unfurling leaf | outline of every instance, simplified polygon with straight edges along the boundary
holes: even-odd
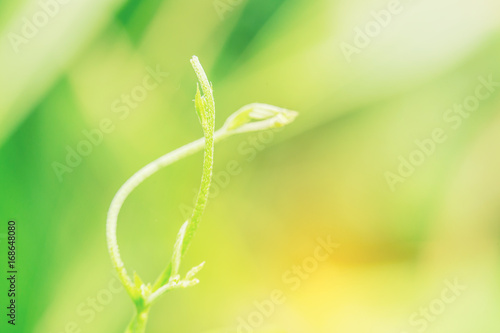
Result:
[[[241,108],[230,116],[226,121],[223,127],[229,132],[238,133],[242,133],[276,128],[284,126],[292,122],[296,118],[298,114],[297,112],[266,104],[258,103],[252,103]]]

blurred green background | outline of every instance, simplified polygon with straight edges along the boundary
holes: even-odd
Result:
[[[67,333],[72,332],[123,332],[134,310],[124,290],[119,290],[107,252],[104,221],[111,199],[121,184],[144,164],[203,135],[192,104],[197,82],[188,60],[194,54],[200,58],[215,89],[217,127],[240,106],[257,101],[299,111],[300,116],[282,131],[269,136],[242,135],[216,145],[213,193],[197,235],[183,265],[184,270],[205,260],[199,286],[169,293],[152,308],[147,332],[250,332],[240,324],[244,320],[256,332],[387,333],[391,332],[494,333],[500,332],[500,203],[500,88],[493,83],[488,95],[470,112],[452,122],[445,118],[454,105],[472,101],[482,78],[500,81],[500,2],[492,0],[351,1],[319,0],[217,0],[193,1],[153,0],[0,1],[0,207],[2,252],[6,252],[5,237],[8,219],[16,219],[18,226],[19,289],[17,326],[8,326],[2,312],[1,332]],[[159,172],[133,192],[120,213],[118,239],[128,271],[136,270],[145,281],[152,281],[167,263],[175,237],[199,185],[202,157],[199,153]],[[389,186],[387,171],[397,175],[401,160],[420,154],[415,140],[427,141],[438,128],[447,136],[403,181]],[[340,247],[303,278],[295,291],[283,276],[315,255],[318,237],[340,243]],[[88,154],[58,175],[54,163],[66,164],[68,149],[84,149],[85,133],[99,129],[104,118],[112,128],[86,150]],[[283,290],[286,300],[267,315],[254,304],[269,301],[272,290]],[[151,70],[162,71],[155,88],[139,96],[141,86]],[[450,282],[467,286],[450,302],[442,302]],[[228,178],[224,172],[234,160],[240,168]],[[6,303],[6,281],[2,278],[2,309]],[[137,98],[128,103],[122,99],[135,92]]]

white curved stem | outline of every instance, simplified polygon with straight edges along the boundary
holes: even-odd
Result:
[[[201,138],[164,155],[143,167],[138,171],[123,184],[115,195],[111,203],[107,216],[106,232],[107,238],[108,250],[115,268],[122,283],[125,287],[128,293],[134,298],[134,293],[133,284],[126,270],[119,251],[116,234],[118,216],[121,208],[125,200],[134,189],[146,179],[162,168],[167,166],[183,158],[191,155],[203,149],[205,142],[205,138]],[[217,142],[225,138],[231,134],[231,133],[222,128],[214,133],[214,141]]]

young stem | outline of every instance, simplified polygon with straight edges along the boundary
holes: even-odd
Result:
[[[205,145],[205,138],[201,138],[162,156],[154,161],[145,166],[138,171],[122,185],[112,200],[107,217],[106,233],[109,253],[114,266],[122,283],[131,297],[135,298],[133,283],[128,275],[121,257],[117,241],[116,231],[117,227],[117,219],[121,208],[124,202],[131,192],[146,179],[162,168],[193,154],[203,149]],[[224,128],[215,132],[214,137],[214,143],[220,141],[230,135]]]
[[[136,313],[129,324],[125,332],[126,333],[144,333],[145,331],[146,326],[149,313],[149,307],[148,307],[141,309],[137,308]]]
[[[200,187],[192,216],[188,221],[186,229],[187,231],[182,243],[181,257],[186,252],[197,228],[200,222],[207,203],[211,182],[213,166],[214,146],[213,128],[212,130],[212,135],[207,136],[206,141],[204,155],[202,179]]]

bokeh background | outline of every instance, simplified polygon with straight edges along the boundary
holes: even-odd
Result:
[[[500,87],[496,87],[455,129],[443,118],[448,109],[474,95],[481,77],[500,81],[500,3],[495,0],[446,0],[392,1],[302,0],[210,0],[198,1],[150,0],[0,1],[0,199],[3,252],[7,219],[16,219],[18,226],[19,289],[17,326],[9,327],[2,313],[1,332],[65,333],[74,332],[123,332],[134,310],[125,292],[117,290],[105,240],[105,217],[110,201],[121,184],[144,164],[203,135],[192,105],[197,81],[188,61],[194,53],[199,57],[214,85],[217,108],[217,126],[242,105],[259,101],[299,111],[300,116],[282,131],[262,139],[252,134],[235,137],[216,146],[214,191],[195,240],[183,264],[183,270],[206,260],[198,287],[168,293],[152,309],[147,332],[238,332],[237,327],[257,310],[255,303],[269,300],[272,290],[282,290],[287,298],[251,332],[386,333],[392,332],[495,333],[500,332],[500,204]],[[119,219],[118,240],[129,271],[136,270],[145,281],[153,281],[166,264],[176,235],[199,184],[202,157],[199,153],[157,173],[138,188],[125,203]],[[415,140],[428,139],[436,128],[442,128],[447,139],[408,176],[391,188],[386,180],[386,172],[396,173],[401,160],[417,150]],[[110,119],[114,128],[73,168],[58,178],[53,163],[65,163],[68,147],[75,150],[87,132],[99,128],[102,119]],[[341,244],[292,291],[282,276],[314,254],[318,236]],[[156,69],[169,74],[127,114],[114,112],[115,103],[142,83],[149,70]],[[346,58],[342,46],[355,46],[357,34],[371,24],[375,32],[359,50]],[[372,12],[387,10],[391,5],[401,9],[377,32]],[[449,293],[447,282],[467,286],[450,304],[442,302],[442,293]],[[239,173],[228,178],[222,175],[231,161],[237,161]],[[417,312],[431,308],[431,318],[415,323]],[[39,28],[25,28],[38,15]],[[52,15],[44,22],[43,8]]]

